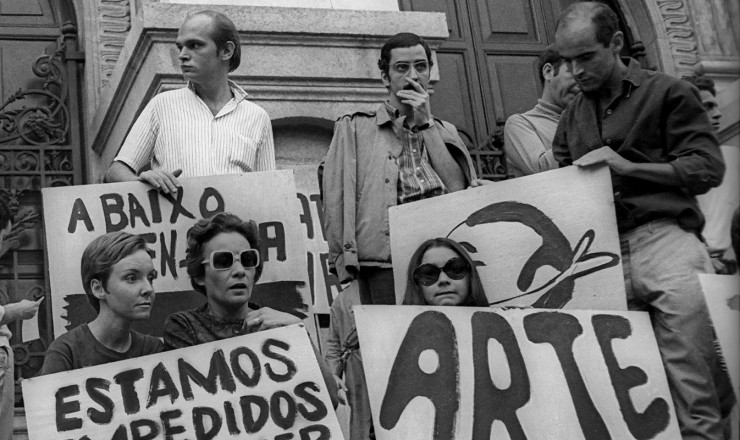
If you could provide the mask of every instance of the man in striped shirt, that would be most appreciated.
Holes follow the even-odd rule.
[[[202,11],[188,17],[179,29],[176,43],[179,50],[179,61],[184,78],[189,82],[186,88],[160,93],[149,102],[135,123],[106,174],[106,182],[141,180],[167,193],[176,192],[180,185],[177,178],[270,170],[275,170],[274,148],[270,118],[262,108],[248,101],[246,91],[228,79],[228,74],[239,66],[241,53],[239,36],[234,23],[222,14],[211,11]],[[151,165],[151,169],[138,173],[147,165]]]
[[[329,264],[343,283],[357,278],[362,304],[395,304],[394,287],[390,249],[388,207],[462,190],[476,181],[474,167],[466,147],[452,124],[432,117],[427,89],[432,65],[431,50],[423,39],[412,33],[400,33],[388,40],[383,47],[378,65],[381,71],[381,78],[389,93],[388,100],[372,112],[359,112],[341,117],[335,125],[334,136],[324,162],[323,186],[326,235],[330,251]]]

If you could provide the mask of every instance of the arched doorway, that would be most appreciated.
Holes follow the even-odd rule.
[[[0,3],[0,197],[10,208],[14,219],[12,232],[0,245],[0,302],[5,303],[49,297],[42,218],[52,222],[62,217],[61,213],[42,213],[41,189],[45,187],[84,184],[82,133],[80,122],[80,84],[83,57],[77,44],[77,26],[72,2],[65,0],[11,0]],[[16,381],[35,375],[42,363],[45,349],[52,340],[50,306],[48,298],[43,303],[36,319],[14,323],[9,327],[13,334],[11,344],[15,355]],[[16,406],[21,405],[20,386],[16,385]]]

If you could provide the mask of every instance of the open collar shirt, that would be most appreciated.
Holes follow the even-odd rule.
[[[721,182],[725,167],[712,126],[702,105],[698,91],[693,85],[661,73],[641,69],[637,60],[628,59],[628,72],[622,82],[622,92],[605,109],[600,109],[598,96],[580,92],[564,111],[553,142],[553,153],[560,166],[566,166],[587,153],[603,146],[609,146],[627,160],[640,163],[669,163],[675,170],[681,182],[679,186],[669,186],[637,178],[612,174],[618,229],[623,232],[657,219],[676,219],[684,229],[699,231],[704,221],[694,196],[704,193]]]
[[[247,100],[247,93],[234,82],[228,81],[233,97],[215,116],[189,83],[187,87],[158,94],[150,100],[132,127],[115,160],[123,162],[137,173],[148,163],[154,169],[172,170],[183,169],[182,177],[233,174],[254,171],[275,170],[274,144],[270,119],[264,109]]]

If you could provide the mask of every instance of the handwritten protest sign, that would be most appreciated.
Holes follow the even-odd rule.
[[[666,379],[648,315],[644,312],[574,311],[531,309],[501,310],[482,308],[406,306],[355,306],[354,311],[362,353],[376,435],[379,440],[397,439],[436,440],[505,438],[516,439],[678,439],[680,435]]]
[[[501,306],[529,306],[549,308],[627,310],[611,182],[608,169],[582,170],[575,166],[501,182],[389,208],[391,248],[397,301],[403,300],[411,256],[425,240],[437,237],[447,237],[463,244],[475,262],[490,304]]]
[[[30,440],[67,439],[146,440],[180,438],[203,440],[231,438],[271,438],[311,440],[341,438],[341,432],[314,353],[305,330],[300,324],[169,352],[26,380],[22,382],[29,436]]]
[[[193,291],[184,264],[187,230],[198,220],[225,211],[233,213],[245,220],[252,219],[258,224],[262,247],[263,272],[253,293],[251,301],[280,310],[306,312],[310,303],[304,241],[294,180],[290,170],[180,179],[183,188],[175,195],[164,194],[143,183],[135,182],[55,188],[44,188],[42,192],[49,265],[54,333],[58,335],[94,317],[93,309],[88,307],[80,277],[80,258],[84,249],[92,239],[107,232],[122,230],[144,236],[155,253],[154,264],[159,273],[155,283],[157,299],[149,321],[134,325],[138,330],[155,335],[161,335],[161,324],[169,313],[194,307],[203,302],[205,297]]]
[[[298,165],[292,167],[294,171],[298,197],[301,206],[300,221],[305,226],[306,251],[309,281],[311,292],[314,313],[328,314],[333,300],[341,290],[341,286],[336,276],[329,273],[328,260],[328,246],[325,237],[323,213],[317,177],[317,169],[315,165],[304,166]]]
[[[705,296],[712,321],[730,377],[736,396],[740,400],[740,277],[736,276],[707,274],[699,274],[699,279]]]

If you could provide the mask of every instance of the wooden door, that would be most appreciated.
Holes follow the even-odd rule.
[[[510,115],[526,111],[534,107],[542,91],[537,70],[537,61],[540,53],[553,41],[558,14],[576,0],[399,0],[400,10],[411,11],[445,12],[450,36],[436,52],[441,80],[433,87],[432,104],[434,115],[454,124],[471,151],[481,177],[497,180],[506,178],[502,131],[503,125]],[[631,33],[623,26],[628,48],[635,48]],[[611,6],[620,15],[615,1],[606,1]],[[638,41],[636,48],[642,47]]]

